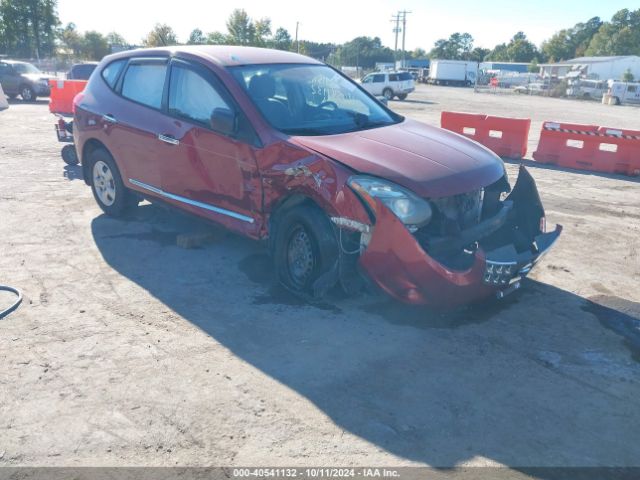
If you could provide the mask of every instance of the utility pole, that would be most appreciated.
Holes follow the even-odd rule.
[[[395,26],[393,29],[393,31],[395,35],[395,40],[394,57],[397,61],[398,38],[398,35],[400,31],[399,23],[401,18],[402,17],[398,14],[392,16],[392,22],[395,22]]]
[[[403,24],[402,29],[402,68],[405,68],[406,61],[405,58],[405,48],[406,28],[407,14],[409,14],[413,12],[409,11],[404,10],[404,11],[398,13],[398,15],[401,15]]]
[[[295,36],[296,48],[298,54],[300,51],[298,38],[298,34],[299,22],[296,22],[296,31]]]

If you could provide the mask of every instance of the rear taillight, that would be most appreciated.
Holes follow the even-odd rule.
[[[81,103],[84,97],[84,92],[77,93],[73,100],[72,105],[72,113],[75,114],[77,106]]]

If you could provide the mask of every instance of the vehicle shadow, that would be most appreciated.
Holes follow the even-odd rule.
[[[20,99],[21,98],[16,98],[12,99],[7,97],[7,100],[10,105],[48,105],[49,103],[49,98],[47,97],[40,97],[38,98],[34,101],[26,102]]]
[[[64,165],[63,170],[63,177],[69,180],[82,180],[83,176],[82,167],[79,165]]]
[[[528,168],[557,171],[589,176],[593,176],[626,181],[634,183],[640,183],[640,177],[636,177],[619,174],[573,169],[550,164],[545,164],[537,162],[533,160],[502,158],[505,163],[516,165],[522,164]]]
[[[404,100],[393,100],[401,103],[418,104],[430,105],[434,105],[438,104],[437,102],[425,100],[417,100],[409,98],[408,98]]]
[[[402,458],[448,468],[479,457],[524,470],[528,466],[626,466],[639,464],[640,424],[637,413],[639,365],[630,360],[627,348],[635,352],[640,343],[622,338],[640,324],[640,305],[628,302],[624,305],[603,297],[592,302],[559,288],[532,281],[507,301],[446,312],[404,306],[380,297],[334,298],[315,304],[303,303],[273,286],[271,265],[259,244],[216,230],[216,241],[199,249],[185,250],[174,245],[177,234],[199,228],[200,222],[146,204],[125,220],[116,220],[103,215],[92,220],[91,230],[100,253],[111,268],[141,287],[173,311],[202,330],[242,360],[308,399],[340,428]]]

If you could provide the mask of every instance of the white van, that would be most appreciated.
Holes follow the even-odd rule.
[[[627,103],[628,104],[640,104],[640,83],[622,82],[623,81],[608,80],[608,90],[607,94],[613,99],[614,103],[618,105]]]
[[[383,96],[388,100],[392,100],[395,96],[401,100],[406,99],[407,95],[415,90],[415,86],[413,76],[408,72],[376,72],[367,75],[363,78],[361,84],[363,88],[373,95],[378,96]]]
[[[566,91],[567,96],[572,97],[588,99],[595,99],[600,100],[607,91],[608,87],[608,82],[603,80],[583,79],[569,79],[569,85]]]

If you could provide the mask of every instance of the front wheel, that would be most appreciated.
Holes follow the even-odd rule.
[[[383,95],[387,100],[388,101],[392,100],[394,95],[392,90],[389,88],[387,88],[382,91]]]
[[[91,186],[94,197],[101,209],[108,215],[115,217],[119,217],[125,214],[127,210],[138,205],[138,198],[124,186],[117,165],[109,153],[102,148],[98,148],[91,153],[89,159],[89,166],[91,173]]]
[[[316,205],[302,204],[291,208],[280,215],[275,224],[274,240],[272,244],[272,255],[279,281],[289,290],[298,295],[320,297],[337,282],[338,245],[335,233],[325,213]]]
[[[21,88],[20,92],[22,100],[26,102],[33,102],[37,99],[35,92],[32,87],[26,85]]]
[[[406,99],[408,95],[409,94],[399,94],[398,93],[397,98],[402,101]]]

